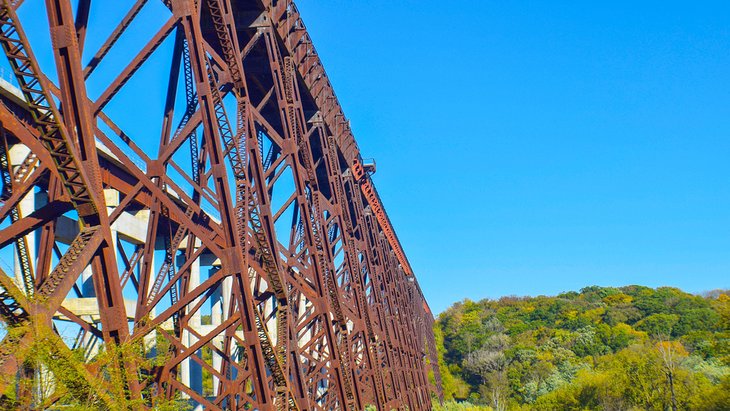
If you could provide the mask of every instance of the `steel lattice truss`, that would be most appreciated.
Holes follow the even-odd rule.
[[[14,270],[0,269],[0,317],[5,325],[0,350],[0,393],[8,392],[39,338],[55,347],[44,368],[76,395],[95,395],[102,404],[116,388],[106,387],[93,366],[94,357],[110,347],[138,342],[146,356],[156,355],[165,362],[118,359],[128,397],[149,400],[154,397],[181,398],[206,409],[310,410],[362,409],[369,403],[381,409],[427,410],[440,382],[432,330],[432,316],[361,159],[357,145],[295,5],[289,0],[134,0],[98,50],[84,50],[90,28],[112,2],[105,0],[3,0],[0,9],[0,42],[13,71],[16,88],[3,85],[0,109],[0,168],[3,183],[0,198],[0,250],[15,261]],[[95,77],[142,14],[153,11],[165,18],[135,45],[134,56],[104,75]],[[166,96],[159,118],[126,129],[137,108],[127,100],[124,118],[111,108],[122,93],[137,95],[140,105],[154,96]],[[36,54],[23,26],[33,19],[48,21],[49,48]],[[163,68],[165,81],[140,82],[138,73],[161,63],[153,58],[163,46],[171,50]],[[80,352],[86,359],[79,364],[70,359]],[[78,377],[74,383],[63,379],[69,372]]]

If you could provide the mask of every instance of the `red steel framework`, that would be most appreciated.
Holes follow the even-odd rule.
[[[139,362],[121,355],[117,359],[128,397],[147,403],[153,397],[181,398],[204,409],[315,410],[360,410],[371,404],[380,409],[428,410],[440,391],[432,315],[363,162],[348,123],[296,7],[291,0],[135,0],[97,51],[84,53],[88,29],[95,23],[90,9],[108,6],[107,0],[46,0],[43,8],[24,14],[24,0],[2,0],[0,7],[0,41],[20,92],[5,84],[0,101],[0,249],[15,260],[14,272],[0,271],[0,317],[5,325],[0,350],[0,393],[8,391],[16,376],[28,367],[25,360],[40,338],[54,348],[44,368],[77,396],[92,396],[102,405],[115,390],[98,377],[92,361],[103,348],[129,342],[142,344],[145,355],[164,358],[164,362]],[[140,41],[137,54],[110,76],[90,82],[140,17],[151,10],[164,15],[163,23]],[[138,124],[125,131],[126,120],[109,107],[131,88],[140,102],[155,94],[167,96],[157,124]],[[17,14],[48,20],[52,70],[42,71]],[[164,43],[172,49],[166,81],[139,83],[139,75]],[[3,398],[4,404],[27,406],[33,394],[19,389],[19,399]],[[73,362],[74,351],[82,353],[87,362]],[[135,105],[126,103],[127,116],[133,116]]]

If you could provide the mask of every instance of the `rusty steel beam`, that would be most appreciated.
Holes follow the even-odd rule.
[[[14,383],[21,398],[0,397],[2,406],[29,407],[40,404],[30,382],[48,372],[78,401],[93,407],[114,408],[125,402],[136,408],[151,408],[165,398],[212,410],[360,410],[371,404],[378,409],[430,410],[432,400],[441,398],[432,315],[393,226],[365,168],[354,136],[296,7],[292,0],[139,0],[108,15],[120,16],[114,27],[104,27],[105,38],[92,39],[101,24],[94,19],[118,3],[86,0],[45,0],[43,9],[26,14],[22,0],[0,1],[0,43],[15,75],[15,85],[0,84],[0,260],[5,266],[0,273],[0,392],[8,392]],[[23,31],[45,13],[51,44],[33,44]],[[151,122],[138,120],[144,107],[151,95],[163,95],[162,113]],[[130,343],[135,354],[122,350],[100,379],[101,352]],[[109,62],[132,39],[131,58],[120,66]],[[53,347],[42,367],[26,358],[44,346]],[[159,25],[140,24],[140,17],[155,9]],[[60,406],[70,397],[57,392],[42,400]],[[145,74],[160,69],[164,80],[151,82]],[[15,272],[7,272],[6,257],[15,261]],[[42,71],[37,55],[53,63]]]

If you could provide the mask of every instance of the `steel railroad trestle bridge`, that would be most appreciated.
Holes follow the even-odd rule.
[[[19,408],[61,406],[68,395],[99,409],[114,408],[120,395],[136,408],[150,407],[160,398],[180,400],[199,410],[360,410],[371,404],[380,409],[427,410],[440,389],[431,313],[370,178],[372,167],[364,162],[325,71],[294,3],[290,0],[130,0],[122,14],[102,10],[120,2],[94,0],[0,0],[0,43],[12,70],[12,81],[0,80],[0,321],[0,405]],[[145,101],[159,95],[160,116],[151,119]],[[164,61],[162,82],[140,74]],[[104,25],[108,37],[90,40],[93,25]],[[135,54],[119,60],[126,49]]]

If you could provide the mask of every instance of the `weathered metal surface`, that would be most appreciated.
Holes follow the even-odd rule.
[[[7,331],[0,345],[0,393],[14,380],[40,327],[56,331],[59,348],[49,369],[68,365],[69,348],[81,351],[91,363],[102,346],[140,341],[146,354],[165,358],[161,364],[119,359],[127,395],[143,402],[157,396],[180,398],[207,409],[314,410],[362,409],[371,404],[380,409],[427,410],[440,391],[430,311],[370,177],[365,170],[355,140],[295,4],[289,0],[136,0],[96,50],[89,50],[88,33],[110,2],[83,0],[45,0],[45,8],[24,15],[25,2],[4,0],[0,6],[0,42],[13,70],[20,94],[5,86],[0,97],[0,170],[3,184],[0,199],[0,256],[16,259],[14,275],[0,271],[0,317]],[[155,89],[166,98],[157,124],[135,123],[130,94],[143,103]],[[29,19],[47,14],[50,46],[39,52],[29,40],[17,13]],[[140,84],[138,73],[149,67],[156,52],[167,49],[170,56],[167,81]],[[138,52],[127,63],[96,78],[130,31],[135,31]],[[163,22],[140,35],[138,20],[154,9]],[[104,402],[116,388],[101,385],[93,394]],[[127,115],[110,108],[126,94]],[[44,73],[34,51],[55,64]],[[93,370],[77,369],[75,375],[93,375]],[[80,385],[79,396],[90,391],[89,385]]]

